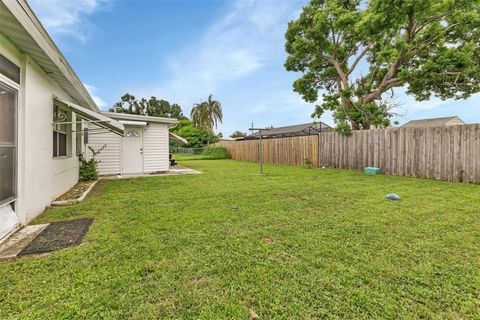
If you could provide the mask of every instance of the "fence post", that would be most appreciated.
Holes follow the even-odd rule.
[[[321,163],[320,159],[321,153],[321,141],[320,137],[321,133],[318,133],[318,147],[317,164],[317,168],[320,168],[320,163]]]

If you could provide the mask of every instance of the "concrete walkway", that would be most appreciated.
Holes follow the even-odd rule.
[[[30,225],[20,229],[0,243],[0,261],[14,258],[39,234],[50,224],[40,224],[38,225]]]
[[[110,176],[104,176],[99,179],[124,179],[131,178],[144,177],[165,176],[177,175],[192,174],[201,174],[202,172],[197,170],[177,165],[177,166],[171,168],[167,171],[163,172],[148,174],[129,174]]]

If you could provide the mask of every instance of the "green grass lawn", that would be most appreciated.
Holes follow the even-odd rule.
[[[324,169],[266,166],[267,176],[258,176],[258,165],[228,160],[214,161],[188,161],[181,164],[202,170],[204,174],[101,181],[84,203],[68,207],[50,209],[37,219],[37,223],[82,217],[96,217],[83,245],[58,251],[41,258],[25,257],[15,261],[0,264],[0,318],[37,319],[107,318],[227,319],[251,319],[254,312],[261,319],[300,319],[329,318],[333,319],[402,318],[453,319],[480,318],[480,186],[457,184],[401,177],[367,176],[358,172]],[[398,202],[387,200],[384,195],[394,192],[403,198]]]
[[[210,160],[211,158],[210,156],[202,154],[198,154],[180,153],[175,153],[177,154],[172,154],[173,159],[178,160],[176,161],[203,160]]]

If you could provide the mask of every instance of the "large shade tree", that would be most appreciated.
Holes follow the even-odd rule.
[[[233,132],[230,136],[230,138],[242,138],[246,136],[247,136],[247,134],[243,132],[236,130],[238,131]]]
[[[443,99],[464,99],[480,91],[480,0],[372,0],[368,1],[352,0],[313,0],[306,6],[298,19],[289,23],[286,39],[286,50],[289,55],[285,64],[286,70],[304,73],[294,84],[294,89],[308,102],[319,102],[319,91],[324,93],[312,116],[319,117],[327,110],[332,111],[338,129],[368,129],[373,125],[380,127],[389,126],[392,113],[394,88],[403,87],[419,101],[430,99],[432,94]]]
[[[218,123],[222,121],[223,116],[221,104],[219,101],[213,99],[212,95],[210,94],[207,100],[203,102],[195,104],[194,105],[191,111],[191,117],[192,123],[194,127],[200,129],[207,130],[209,134],[209,141],[215,125],[215,129]]]
[[[213,142],[217,141],[218,136],[213,135],[209,135],[208,131],[202,129],[194,128],[191,121],[188,119],[181,119],[175,128],[170,129],[172,132],[186,139],[187,143],[184,147],[198,148]]]
[[[180,105],[174,103],[172,104],[165,100],[161,99],[160,100],[153,96],[148,99],[144,98],[138,99],[134,96],[127,93],[122,96],[120,101],[115,104],[108,110],[112,112],[133,114],[151,116],[172,118],[181,119],[187,119],[184,115],[180,106]]]

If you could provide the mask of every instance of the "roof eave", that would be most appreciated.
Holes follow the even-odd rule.
[[[133,120],[150,122],[157,123],[163,123],[169,125],[169,127],[173,127],[177,125],[178,124],[178,120],[174,118],[155,117],[151,116],[136,115],[124,113],[106,112],[101,112],[106,116],[114,119],[121,120]]]
[[[20,29],[10,25],[1,26],[0,30],[22,51],[28,55],[77,102],[82,104],[95,111],[100,111],[93,99],[68,62],[53,41],[26,1],[24,0],[10,1],[0,0],[0,5],[5,6],[21,27]]]

